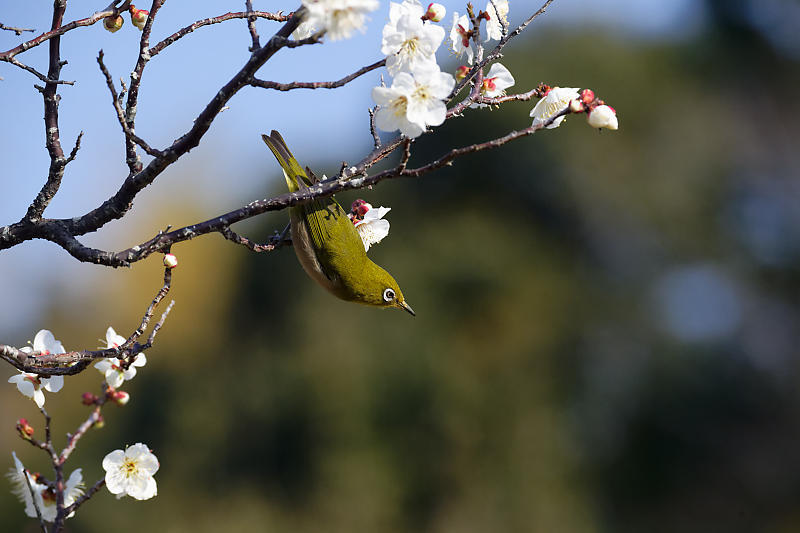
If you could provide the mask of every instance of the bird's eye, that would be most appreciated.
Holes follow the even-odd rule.
[[[395,293],[393,289],[389,288],[388,288],[384,290],[383,295],[383,299],[387,302],[391,302],[395,297]]]

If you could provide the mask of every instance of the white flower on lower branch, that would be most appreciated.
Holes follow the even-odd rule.
[[[57,513],[56,502],[56,494],[45,484],[39,482],[35,474],[30,473],[16,456],[15,452],[11,452],[15,465],[7,475],[12,485],[12,493],[18,497],[21,502],[25,504],[25,513],[28,517],[37,518],[36,506],[40,512],[44,521],[54,522]],[[65,507],[71,505],[83,494],[83,482],[81,469],[76,469],[70,476],[65,484],[64,501]],[[67,516],[73,517],[74,512]],[[30,497],[32,490],[34,497]],[[27,484],[30,483],[30,490]]]
[[[63,376],[53,376],[49,378],[44,378],[32,373],[20,372],[19,374],[9,378],[7,382],[16,384],[19,391],[25,396],[32,399],[40,409],[45,403],[45,398],[43,390],[55,393],[63,388],[64,380]]]
[[[157,457],[142,442],[127,447],[125,451],[119,449],[113,451],[106,455],[102,462],[102,466],[106,472],[105,481],[108,490],[119,498],[127,495],[139,500],[147,500],[157,495],[157,484],[153,477],[160,467]]]

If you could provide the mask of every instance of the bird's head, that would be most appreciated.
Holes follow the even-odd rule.
[[[404,310],[415,317],[415,313],[411,307],[406,301],[398,284],[392,276],[382,268],[372,263],[360,277],[358,290],[357,301],[369,305],[386,308],[396,308]]]

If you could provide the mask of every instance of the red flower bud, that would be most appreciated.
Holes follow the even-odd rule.
[[[30,426],[26,418],[22,418],[17,421],[16,428],[21,437],[26,440],[30,440],[30,439],[34,433],[34,427]]]
[[[593,102],[595,98],[595,93],[590,89],[585,89],[580,93],[581,97],[581,101],[587,106]]]
[[[93,405],[97,402],[98,398],[97,396],[89,392],[84,392],[81,396],[81,400],[82,404],[89,406],[89,405]]]

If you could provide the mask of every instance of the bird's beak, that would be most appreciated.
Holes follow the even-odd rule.
[[[400,308],[402,308],[413,316],[417,316],[416,315],[414,311],[409,304],[408,304],[404,301],[400,301],[402,302],[398,302]]]

